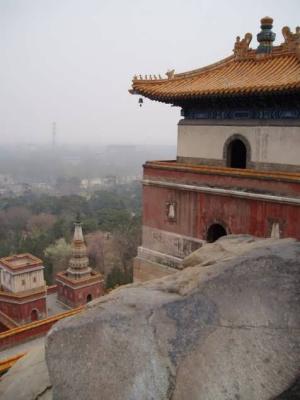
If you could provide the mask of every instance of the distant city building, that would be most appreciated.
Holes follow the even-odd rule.
[[[104,280],[101,274],[93,270],[89,265],[89,260],[87,254],[87,249],[84,240],[81,223],[78,219],[75,224],[75,228],[72,246],[72,255],[69,264],[69,268],[65,271],[57,274],[56,280],[58,288],[57,292],[58,300],[68,306],[74,308],[83,305],[92,300],[103,295],[104,293]]]
[[[0,174],[0,186],[2,185],[6,186],[7,185],[12,185],[14,182],[13,178],[10,175],[6,174]]]
[[[108,175],[104,177],[103,182],[105,186],[111,186],[111,187],[116,185],[117,183],[117,177],[114,175]]]
[[[0,311],[6,315],[18,324],[23,324],[47,317],[46,298],[46,285],[44,279],[44,269],[43,262],[38,258],[30,254],[19,254],[0,259],[0,280],[1,284],[0,297]]]
[[[114,186],[115,185],[124,185],[132,183],[138,181],[140,181],[141,177],[140,175],[128,175],[123,176],[107,176],[103,178],[83,179],[81,180],[80,185],[81,189],[84,190],[90,190],[94,191],[98,189],[110,188]]]
[[[166,79],[159,76],[134,76],[131,92],[158,101],[180,107],[183,119],[178,123],[177,159],[173,161],[158,161],[148,162],[144,165],[143,188],[143,237],[136,261],[136,270],[143,269],[166,271],[166,267],[177,267],[185,256],[200,246],[203,241],[213,242],[225,234],[250,234],[261,237],[293,237],[300,239],[300,112],[299,104],[300,90],[300,27],[293,32],[288,26],[282,29],[283,41],[279,46],[272,46],[276,35],[272,31],[273,18],[266,17],[261,20],[261,32],[256,36],[259,44],[256,49],[249,48],[253,34],[247,33],[243,38],[237,37],[232,55],[214,64],[188,72],[176,74],[174,70],[166,72]]]

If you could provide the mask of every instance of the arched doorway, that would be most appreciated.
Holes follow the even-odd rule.
[[[38,319],[38,313],[36,309],[33,309],[31,312],[31,319],[32,323],[33,321],[37,321]]]
[[[207,242],[212,243],[214,242],[221,237],[227,235],[227,233],[224,227],[220,224],[215,223],[217,224],[212,224],[209,228],[207,232]]]
[[[93,295],[89,294],[87,296],[87,303],[91,301],[92,301],[92,296]]]
[[[238,168],[245,169],[247,166],[247,150],[246,146],[241,139],[233,139],[229,144],[227,148],[227,166],[231,167],[232,168]]]

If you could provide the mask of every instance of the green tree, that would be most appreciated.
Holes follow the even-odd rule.
[[[111,289],[121,285],[127,284],[132,282],[132,275],[130,271],[120,269],[119,267],[115,266],[108,275],[106,281],[106,287],[107,289]]]
[[[123,209],[119,209],[103,208],[105,209],[100,209],[97,213],[98,224],[99,228],[103,231],[107,231],[112,232],[120,228],[129,224],[131,219],[130,213],[127,210]]]
[[[118,210],[125,209],[125,205],[123,199],[115,193],[106,191],[102,190],[104,191],[98,191],[93,194],[90,199],[89,203],[92,210],[107,209],[114,209]]]
[[[68,265],[68,261],[71,255],[71,245],[67,243],[65,239],[62,238],[57,240],[54,244],[49,245],[44,251],[45,260],[50,267],[52,275],[50,283],[54,283],[56,273],[66,269]]]

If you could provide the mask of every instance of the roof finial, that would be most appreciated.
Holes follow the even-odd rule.
[[[270,17],[265,17],[261,19],[261,32],[257,34],[257,40],[259,43],[259,45],[256,51],[259,54],[270,54],[272,51],[273,42],[274,42],[276,34],[272,31],[273,23],[273,19]]]
[[[79,241],[84,242],[83,234],[82,230],[82,226],[80,216],[80,212],[77,212],[77,214],[76,219],[74,224],[75,226],[73,240],[73,242],[77,242]]]

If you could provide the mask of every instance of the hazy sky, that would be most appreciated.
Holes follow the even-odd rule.
[[[175,144],[180,109],[147,100],[142,108],[138,107],[138,97],[128,94],[132,77],[135,73],[163,75],[170,68],[180,72],[200,67],[230,55],[237,35],[243,36],[245,32],[259,33],[259,19],[267,14],[274,18],[274,30],[277,34],[276,43],[282,42],[281,28],[286,24],[294,29],[300,22],[300,0],[292,0],[145,0],[0,0],[0,86],[1,90],[0,105],[0,143],[11,142],[51,142],[51,123],[56,120],[58,142],[88,143]],[[256,40],[252,40],[251,46],[256,48]]]

